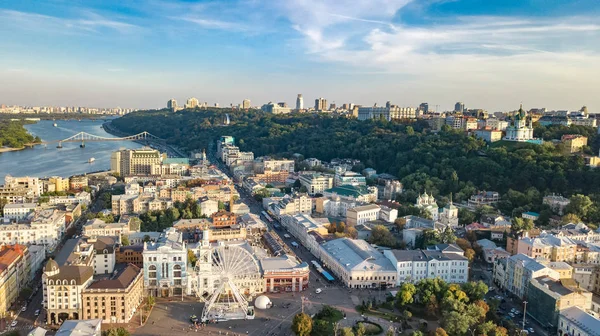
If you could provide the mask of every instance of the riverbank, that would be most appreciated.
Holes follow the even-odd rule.
[[[24,144],[24,146],[19,148],[5,147],[1,147],[0,149],[0,153],[16,151],[24,150],[25,149],[35,147],[33,146],[40,144],[38,143],[26,143],[28,144]]]

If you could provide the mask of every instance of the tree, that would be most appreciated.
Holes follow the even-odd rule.
[[[477,334],[483,336],[490,336],[494,334],[496,330],[497,325],[496,327],[495,323],[491,321],[488,321],[477,325]]]
[[[122,246],[129,246],[130,244],[130,243],[129,239],[127,235],[121,234],[121,242]]]
[[[400,308],[402,308],[409,304],[413,303],[414,299],[413,299],[416,293],[416,288],[412,283],[406,282],[401,285],[401,286],[399,290],[396,295],[396,305]]]
[[[398,232],[402,231],[404,228],[406,224],[406,219],[402,217],[398,217],[394,222],[394,224]]]
[[[464,251],[465,251],[472,248],[472,244],[467,240],[463,238],[459,238],[456,240],[456,244]]]
[[[226,207],[224,203],[225,202],[219,201],[218,202],[218,210],[221,211],[226,209]]]
[[[119,328],[115,328],[106,330],[103,332],[102,333],[103,336],[130,336],[130,333],[126,329],[122,327],[117,327]]]
[[[341,329],[341,336],[354,336],[354,334],[351,327],[346,327]]]
[[[366,329],[364,325],[364,324],[359,322],[356,327],[355,334],[357,336],[362,336],[366,335]]]
[[[484,282],[480,281],[475,282],[471,281],[472,282],[467,282],[462,285],[462,290],[466,293],[469,298],[471,302],[476,302],[474,301],[482,300],[487,293],[489,289],[487,285]]]
[[[465,208],[459,208],[458,210],[458,214],[459,224],[463,225],[467,225],[473,223],[475,220],[475,213],[472,212]]]
[[[579,218],[583,218],[587,217],[588,212],[591,208],[593,204],[592,200],[588,196],[580,194],[576,194],[569,198],[570,202],[565,208],[565,212],[568,213],[577,215]]]
[[[304,313],[300,313],[295,315],[292,325],[292,331],[298,336],[309,336],[312,330],[312,326],[313,322],[309,315]]]
[[[147,299],[148,305],[153,306],[155,303],[155,298],[152,296],[148,296]]]
[[[357,230],[353,227],[349,226],[346,227],[345,236],[349,238],[356,239],[358,238],[358,234]]]
[[[431,295],[426,305],[426,309],[427,315],[431,316],[435,316],[437,313],[439,309],[439,305],[436,296],[432,295]]]
[[[533,222],[531,219],[525,219],[518,217],[513,217],[512,220],[511,227],[511,231],[516,234],[519,234],[523,232],[531,230],[534,227]]]
[[[561,218],[561,223],[564,225],[571,223],[579,223],[581,222],[581,218],[577,215],[573,213],[568,213]]]
[[[409,310],[405,310],[402,312],[402,316],[405,321],[409,321],[412,317],[413,316],[412,314]]]
[[[443,328],[438,327],[435,331],[432,331],[430,335],[433,336],[448,336],[448,334],[446,332]]]
[[[452,311],[446,314],[445,314],[441,322],[442,327],[444,328],[449,335],[462,335],[466,333],[471,324],[471,320],[467,315],[460,313],[456,311]]]
[[[412,336],[425,336],[423,332],[420,330],[416,330],[412,332],[411,335]]]
[[[302,185],[299,190],[300,193],[307,193],[308,191],[307,187],[303,185]]]
[[[396,240],[386,227],[382,225],[375,225],[371,231],[371,236],[369,240],[370,243],[382,246],[389,247],[394,247],[396,244]]]
[[[464,256],[469,260],[467,261],[472,262],[474,259],[476,254],[474,250],[470,248],[466,250]]]
[[[149,235],[144,235],[143,240],[145,242],[149,242],[151,239]]]
[[[346,225],[344,222],[338,222],[336,225],[336,232],[341,233],[343,233],[345,231]]]
[[[508,336],[508,330],[505,328],[501,326],[496,326],[496,328],[492,336]]]
[[[482,300],[478,300],[472,303],[480,308],[481,308],[482,314],[483,315],[482,319],[484,319],[490,309],[489,305],[484,301]]]
[[[188,264],[192,266],[193,267],[196,265],[197,259],[196,255],[194,253],[191,249],[188,249],[187,252]]]
[[[453,231],[450,227],[446,227],[446,229],[444,230],[440,236],[440,239],[442,243],[448,244],[455,243],[456,239],[457,239]]]

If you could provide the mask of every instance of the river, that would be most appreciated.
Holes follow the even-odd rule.
[[[17,151],[0,153],[0,185],[4,183],[4,177],[8,174],[15,176],[34,176],[38,177],[55,176],[67,177],[74,175],[110,169],[110,157],[112,152],[121,148],[139,148],[143,146],[133,141],[107,141],[105,142],[87,142],[85,148],[80,148],[80,143],[75,142],[69,143],[64,143],[61,149],[56,148],[57,143],[51,143],[46,146],[41,145]],[[81,132],[85,132],[104,137],[115,137],[100,127],[105,120],[85,120],[80,121],[74,120],[42,120],[34,124],[25,125],[26,129],[33,135],[37,135],[44,141],[50,141],[64,139]],[[89,158],[95,158],[94,162],[88,163]],[[52,123],[57,123],[58,127],[54,127]]]

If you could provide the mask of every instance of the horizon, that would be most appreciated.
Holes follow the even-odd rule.
[[[312,106],[318,96],[337,104],[352,103],[365,106],[382,105],[388,100],[397,105],[415,107],[424,102],[437,111],[451,110],[458,100],[468,108],[480,108],[490,111],[513,111],[520,101],[527,106],[552,110],[577,110],[585,105],[593,113],[599,113],[600,99],[594,90],[600,83],[600,28],[595,19],[600,10],[600,3],[593,0],[520,1],[490,0],[482,5],[476,0],[360,0],[351,2],[292,0],[282,2],[233,0],[225,2],[172,0],[158,0],[126,2],[108,1],[24,1],[0,5],[0,26],[3,32],[3,52],[0,52],[3,100],[0,104],[28,106],[57,106],[116,107],[143,109],[162,109],[172,97],[181,104],[190,97],[226,108],[249,98],[255,107],[270,102],[286,102],[293,107],[297,93],[303,93],[305,106]]]

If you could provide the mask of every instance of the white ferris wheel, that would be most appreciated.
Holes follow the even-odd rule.
[[[217,246],[212,249],[211,254],[212,264],[211,271],[215,289],[206,300],[202,315],[202,322],[213,320],[220,321],[234,319],[250,319],[254,317],[254,313],[253,308],[249,306],[248,301],[252,293],[241,293],[239,284],[252,281],[260,278],[260,272],[258,264],[250,252],[244,248],[239,246]]]

